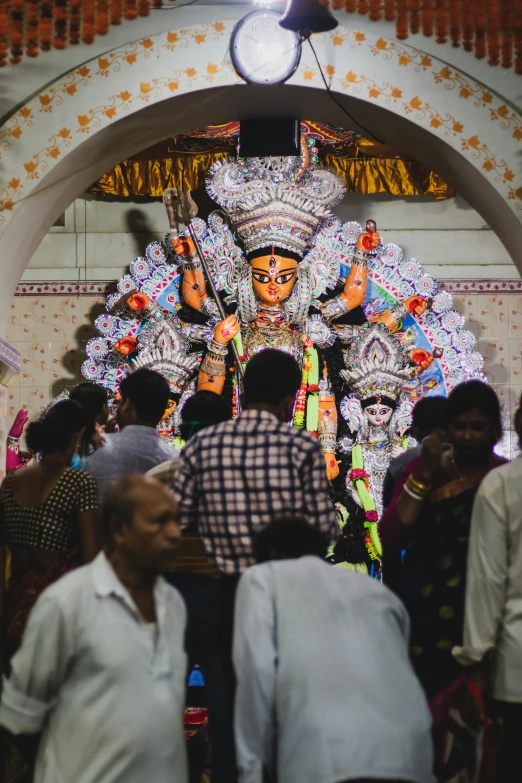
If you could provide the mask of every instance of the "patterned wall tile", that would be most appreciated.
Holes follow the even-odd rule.
[[[478,295],[478,316],[479,330],[478,335],[479,339],[492,337],[496,339],[509,336],[509,295],[494,295],[482,296]]]
[[[51,398],[53,398],[62,392],[66,388],[70,388],[83,380],[81,374],[81,364],[84,359],[80,346],[74,338],[66,342],[55,341],[51,342],[50,358],[50,376]]]
[[[484,358],[484,373],[491,384],[509,384],[510,380],[510,341],[507,339],[479,339],[478,345],[478,349]]]
[[[21,358],[20,387],[25,387],[29,386],[45,388],[49,386],[50,359],[50,345],[49,341],[45,342],[33,341],[34,342],[24,341],[20,345]]]
[[[20,339],[23,341],[44,341],[50,339],[51,329],[51,308],[49,299],[45,297],[28,297],[21,300],[20,313],[21,328]]]
[[[19,399],[20,401],[20,387],[9,387],[7,391],[8,392],[7,399],[7,409],[8,429],[10,429],[16,415],[20,408]]]
[[[479,334],[478,311],[479,296],[474,294],[453,295],[453,304],[456,310],[463,314],[466,318],[465,328],[472,332],[477,338],[482,335]]]
[[[509,305],[509,334],[510,338],[518,338],[522,339],[522,296],[513,294],[508,297]]]
[[[17,343],[20,339],[21,325],[21,311],[22,299],[19,297],[14,297],[11,303],[10,310],[7,321],[6,330],[6,341],[11,344]]]
[[[49,297],[48,300],[51,304],[52,312],[52,332],[51,339],[54,341],[67,341],[73,338],[79,339],[79,330],[83,323],[83,308],[82,297]]]

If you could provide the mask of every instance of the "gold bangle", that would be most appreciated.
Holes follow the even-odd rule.
[[[410,474],[404,486],[408,488],[412,492],[423,497],[427,496],[431,490],[431,486],[423,483]]]

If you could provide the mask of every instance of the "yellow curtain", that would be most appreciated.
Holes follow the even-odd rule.
[[[98,180],[91,188],[91,192],[123,197],[140,196],[160,197],[166,188],[179,186],[183,190],[196,190],[203,186],[206,173],[212,164],[230,153],[221,151],[212,153],[178,154],[172,157],[153,160],[125,160]],[[365,194],[386,193],[396,196],[415,196],[430,195],[436,199],[443,199],[456,195],[438,175],[416,162],[393,157],[367,157],[345,158],[325,153],[320,155],[321,164],[335,171],[345,180],[348,191]]]

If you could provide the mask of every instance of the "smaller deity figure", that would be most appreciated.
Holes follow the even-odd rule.
[[[411,423],[413,403],[404,390],[415,366],[397,338],[383,322],[360,326],[345,356],[346,369],[342,370],[341,374],[352,392],[341,401],[340,410],[352,435],[341,440],[340,449],[346,453],[351,452],[351,468],[346,475],[346,489],[356,505],[351,515],[360,517],[363,511],[363,524],[366,529],[365,542],[370,559],[378,562],[382,553],[377,531],[377,524],[382,512],[382,494],[385,475],[390,461],[416,442],[406,435]],[[356,520],[348,520],[347,525],[351,524]]]

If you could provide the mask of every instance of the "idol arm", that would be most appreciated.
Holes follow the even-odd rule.
[[[368,290],[368,271],[367,266],[370,251],[379,246],[380,239],[374,221],[368,221],[366,225],[367,230],[358,237],[351,267],[346,279],[343,291],[336,297],[324,303],[321,307],[322,314],[330,321],[334,321],[363,304]]]
[[[230,315],[225,319],[217,324],[214,330],[214,336],[210,343],[202,363],[198,377],[198,390],[202,390],[211,391],[218,394],[222,394],[226,376],[226,359],[228,351],[228,343],[239,333],[240,329],[239,323],[234,315]]]
[[[339,475],[339,467],[336,458],[337,435],[338,423],[338,416],[335,398],[332,392],[328,378],[328,372],[325,364],[323,376],[319,384],[319,404],[318,427],[318,436],[323,452],[326,464],[326,471],[328,480],[333,480]]]

